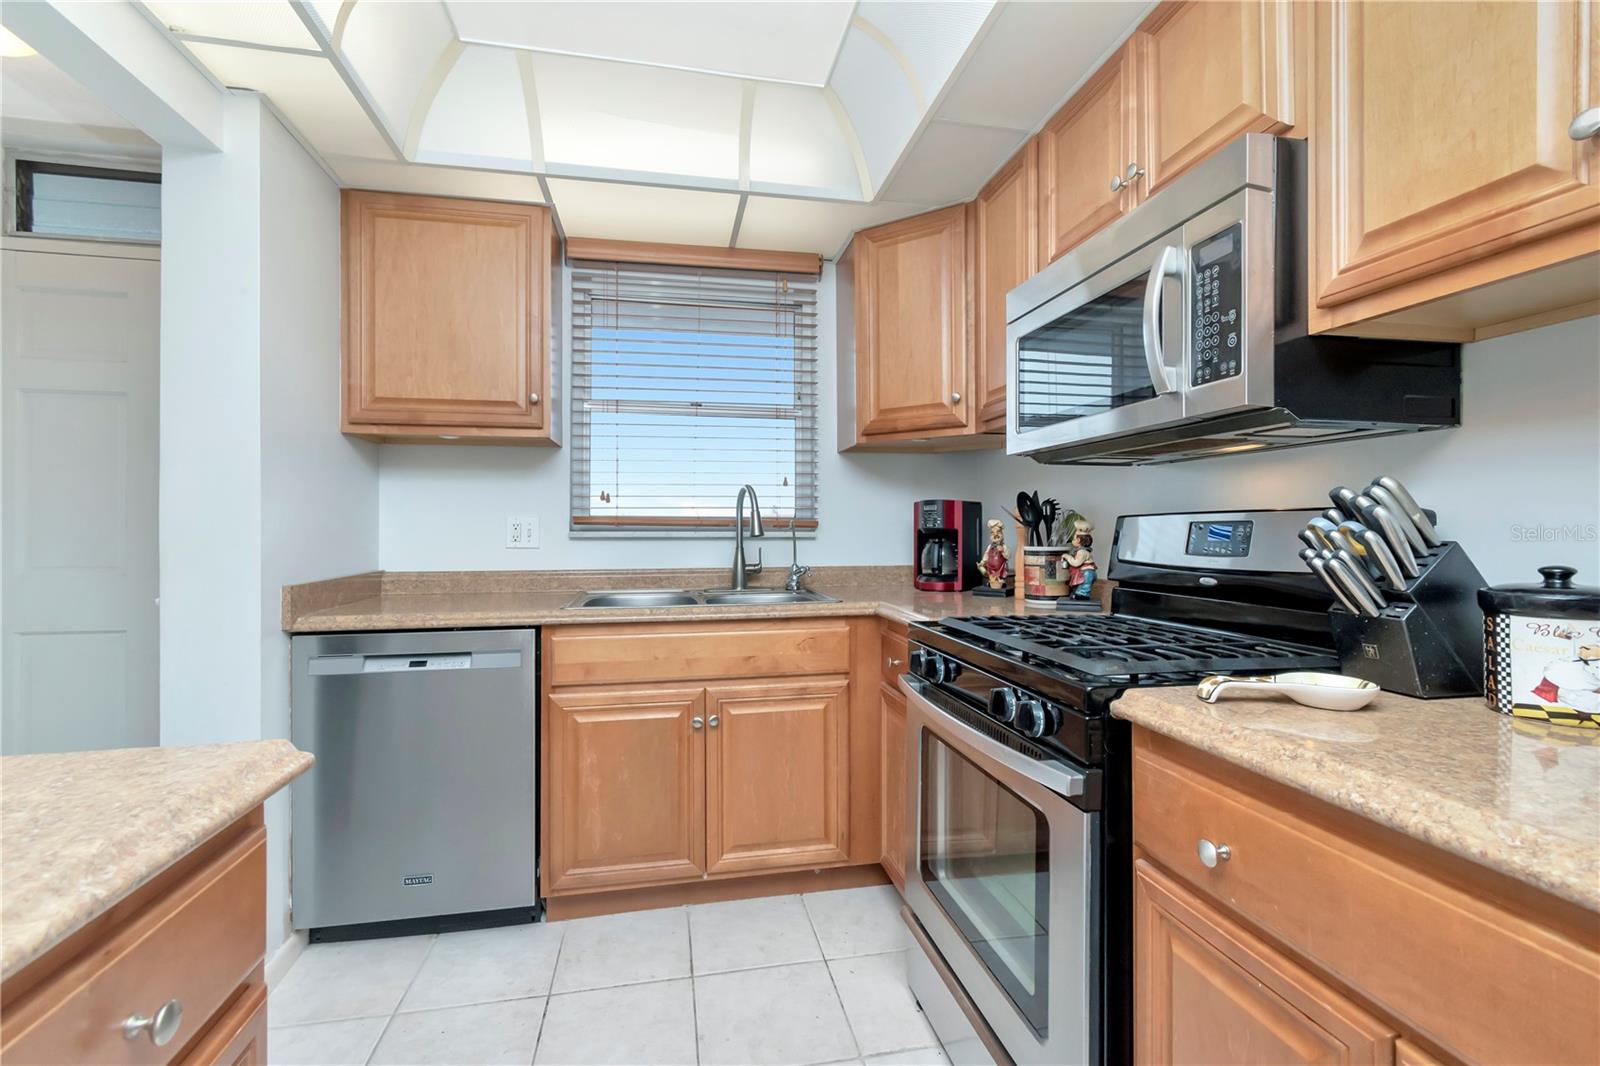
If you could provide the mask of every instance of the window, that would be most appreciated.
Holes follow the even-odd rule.
[[[16,232],[55,236],[153,242],[161,239],[160,174],[152,172],[124,170],[20,159],[16,163]]]
[[[577,261],[572,268],[572,529],[579,532],[731,531],[736,494],[742,484],[751,483],[759,497],[763,517],[783,529],[795,517],[803,529],[816,527],[816,278],[802,275]]]

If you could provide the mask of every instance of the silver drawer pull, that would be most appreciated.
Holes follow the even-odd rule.
[[[904,661],[902,658],[890,657],[886,659],[889,669],[897,669],[904,666]]]
[[[177,1033],[182,1021],[182,1004],[175,998],[167,1001],[151,1016],[134,1013],[122,1022],[122,1028],[125,1039],[134,1040],[147,1032],[154,1046],[161,1047],[169,1043]]]
[[[1231,848],[1226,844],[1216,844],[1205,838],[1201,838],[1198,843],[1197,852],[1202,863],[1208,868],[1215,868],[1219,862],[1226,861],[1231,857]]]

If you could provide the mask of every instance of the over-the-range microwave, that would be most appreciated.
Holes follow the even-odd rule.
[[[1460,421],[1460,345],[1307,334],[1306,144],[1298,140],[1249,133],[1235,141],[1007,294],[1007,451],[1046,463],[1143,464],[1456,426]]]

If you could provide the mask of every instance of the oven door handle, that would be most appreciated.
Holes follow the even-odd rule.
[[[939,710],[930,700],[925,690],[926,683],[909,675],[901,675],[900,682],[902,689],[936,733],[973,753],[981,756],[1064,797],[1074,797],[1084,795],[1087,777],[1081,772],[1056,759],[1036,759],[1018,752],[990,738],[954,716]]]
[[[1157,395],[1175,392],[1178,387],[1178,372],[1166,364],[1162,341],[1162,307],[1164,299],[1164,283],[1167,278],[1183,279],[1183,258],[1180,248],[1169,245],[1162,250],[1149,274],[1145,293],[1143,327],[1144,351],[1151,380]]]

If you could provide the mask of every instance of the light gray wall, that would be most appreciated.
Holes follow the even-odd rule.
[[[280,631],[281,586],[373,569],[377,562],[377,463],[375,446],[346,438],[339,432],[340,342],[339,198],[337,188],[254,95],[229,95],[225,107],[227,150],[220,153],[165,153],[163,178],[161,508],[162,744],[175,745],[285,737],[289,734],[288,638]],[[284,791],[268,803],[267,953],[288,937],[289,795]]]
[[[379,524],[381,567],[392,570],[527,569],[729,565],[731,558],[730,538],[661,539],[569,537],[571,449],[429,445],[382,445],[380,463]],[[833,266],[827,263],[819,288],[819,534],[800,543],[801,560],[813,564],[908,564],[911,560],[911,502],[919,498],[947,496],[975,499],[981,460],[977,455],[840,454],[836,450]],[[530,550],[504,549],[505,520],[511,515],[537,515],[540,527],[540,548]],[[789,544],[770,533],[760,544],[767,564],[789,565]]]
[[[1401,478],[1424,505],[1439,512],[1442,535],[1461,542],[1487,580],[1493,583],[1537,580],[1536,567],[1560,562],[1580,568],[1580,582],[1600,584],[1600,549],[1595,526],[1600,520],[1600,318],[1591,317],[1463,347],[1463,427],[1452,430],[1135,469],[1046,467],[1026,458],[986,455],[981,474],[986,513],[998,516],[1021,489],[1036,490],[1088,515],[1101,531],[1096,553],[1104,560],[1115,519],[1119,514],[1242,507],[1327,507],[1326,490],[1339,483],[1358,489],[1383,472]]]
[[[262,507],[260,589],[261,737],[289,737],[289,638],[281,630],[281,587],[372,569],[377,565],[377,446],[340,433],[340,202],[338,188],[272,115],[264,112],[261,124],[260,279],[260,442]],[[289,934],[290,793],[286,789],[267,802],[268,856],[268,944],[271,951]]]

